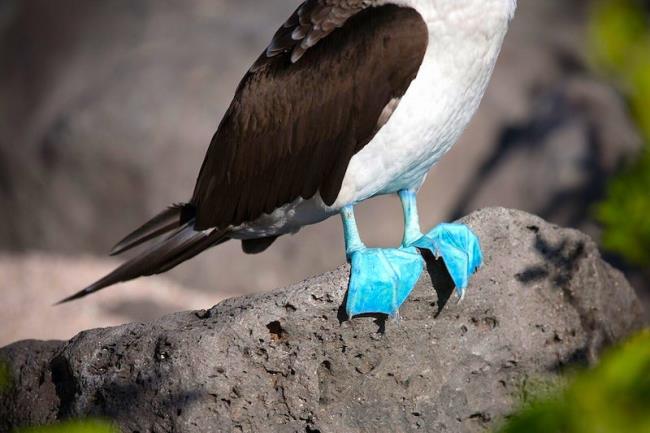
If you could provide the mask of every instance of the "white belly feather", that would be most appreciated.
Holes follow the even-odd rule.
[[[393,193],[406,188],[419,188],[431,167],[452,147],[466,127],[479,105],[494,67],[512,13],[503,10],[505,3],[501,0],[457,0],[458,3],[446,3],[442,6],[428,0],[401,0],[400,2],[416,8],[427,22],[430,35],[429,45],[417,77],[411,84],[392,116],[371,142],[352,158],[343,181],[341,190],[334,204],[328,208],[318,196],[308,200],[299,199],[253,221],[233,229],[233,238],[254,238],[295,232],[303,226],[319,222],[336,213],[343,207],[377,195]],[[482,7],[468,7],[467,3],[477,4],[482,1]]]

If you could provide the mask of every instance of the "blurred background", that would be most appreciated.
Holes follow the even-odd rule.
[[[100,277],[120,262],[105,256],[115,242],[170,203],[188,200],[209,141],[232,97],[237,82],[300,0],[0,0],[0,346],[24,338],[68,338],[83,329],[151,319],[172,311],[209,307],[226,297],[275,289],[336,267],[345,260],[339,219],[335,218],[279,240],[268,252],[258,256],[244,256],[238,242],[222,245],[164,275],[118,286],[76,303],[54,308],[51,304]],[[503,206],[524,209],[558,224],[584,230],[600,242],[610,263],[624,271],[647,304],[650,297],[650,1],[519,0],[519,9],[482,107],[459,143],[432,171],[421,193],[420,214],[425,229],[485,206]],[[361,206],[358,213],[363,238],[371,245],[395,245],[401,240],[402,218],[397,198],[378,198]]]

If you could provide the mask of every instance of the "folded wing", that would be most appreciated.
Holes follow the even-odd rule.
[[[329,206],[336,200],[350,159],[373,138],[417,74],[429,40],[426,25],[416,10],[390,5],[373,7],[370,0],[307,0],[277,32],[270,45],[242,80],[233,101],[212,140],[200,173],[191,202],[196,207],[196,229],[225,228],[253,220],[301,197],[307,199],[318,193]]]

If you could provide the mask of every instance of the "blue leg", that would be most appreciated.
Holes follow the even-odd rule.
[[[365,245],[361,240],[354,215],[353,206],[346,206],[341,211],[344,232],[344,236],[347,260],[350,262],[352,257],[355,252],[366,249]]]
[[[399,308],[409,295],[417,282],[424,268],[424,261],[415,247],[410,247],[395,249],[368,249],[361,241],[356,224],[352,205],[341,210],[343,223],[347,258],[351,265],[351,273],[346,306],[346,311],[349,317],[370,313],[381,313],[393,316],[397,314]]]
[[[404,210],[405,225],[403,247],[414,247],[430,250],[437,258],[441,256],[455,284],[458,296],[462,300],[471,277],[480,266],[483,261],[479,240],[475,234],[466,226],[461,224],[441,224],[425,235],[421,234],[417,211],[415,190],[402,190],[399,194]]]
[[[400,190],[399,195],[403,207],[404,223],[404,232],[402,244],[403,248],[409,246],[415,242],[423,236],[420,227],[419,219],[416,200],[416,192],[412,190]]]

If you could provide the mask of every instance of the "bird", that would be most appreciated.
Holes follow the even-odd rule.
[[[266,251],[277,238],[338,214],[342,219],[346,257],[351,266],[346,308],[349,317],[370,313],[396,315],[424,270],[423,251],[427,249],[443,260],[462,300],[469,280],[483,260],[479,239],[467,225],[445,222],[424,235],[421,231],[417,208],[417,195],[429,171],[457,141],[480,105],[517,6],[517,0],[305,0],[276,31],[270,42],[244,76],[209,145],[190,200],[170,206],[120,241],[110,253],[116,255],[146,243],[142,251],[107,275],[59,303],[76,300],[114,284],[167,271],[207,249],[231,240],[241,241],[244,253],[255,254]],[[404,210],[403,242],[396,248],[368,248],[361,239],[354,216],[354,207],[367,199],[386,194],[398,194]]]

